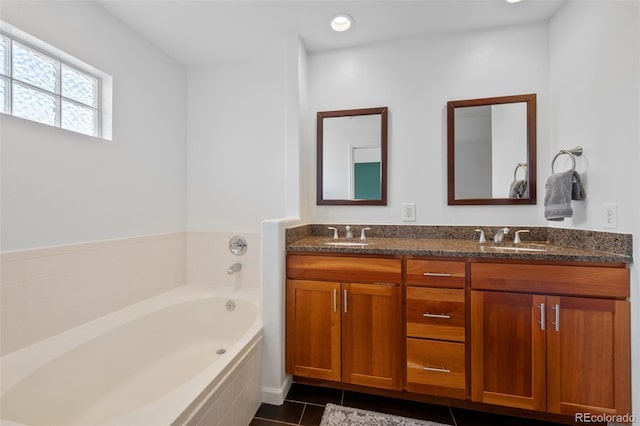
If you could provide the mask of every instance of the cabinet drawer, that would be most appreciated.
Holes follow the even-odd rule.
[[[465,374],[465,345],[461,343],[444,342],[438,341],[407,338],[407,391],[464,398],[466,385]]]
[[[584,266],[544,265],[509,263],[504,264],[496,263],[471,263],[471,287],[475,289],[509,291],[515,291],[584,296],[621,298],[628,298],[630,291],[629,282],[629,269],[616,267]]]
[[[332,256],[316,256],[289,254],[287,258],[287,277],[293,279],[306,279],[363,282],[379,282],[400,284],[402,276],[401,258],[374,257]]]
[[[463,342],[465,338],[465,294],[463,289],[452,289],[417,287],[407,287],[407,336],[441,339]]]
[[[465,284],[465,262],[459,261],[446,261],[409,259],[407,262],[407,284],[412,285],[426,285],[434,287],[460,288],[464,288]]]

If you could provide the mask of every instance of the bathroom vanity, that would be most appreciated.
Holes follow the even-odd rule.
[[[478,245],[469,229],[423,229],[408,233],[419,238],[395,237],[389,229],[380,229],[363,245],[332,245],[322,226],[308,226],[307,235],[299,229],[291,233],[287,256],[286,369],[296,380],[398,397],[483,410],[500,411],[567,422],[577,413],[622,414],[630,413],[630,350],[629,273],[630,253],[619,248],[630,247],[631,241],[611,241],[611,252],[560,246],[559,241],[517,246],[507,243],[497,249],[491,244]],[[558,239],[553,230],[533,229],[539,238]],[[608,247],[600,241],[597,247]]]
[[[402,346],[402,290],[402,259],[397,257],[309,256],[292,254],[287,257],[287,370],[295,375],[387,389],[402,390],[402,351],[397,350]]]
[[[629,270],[622,265],[576,264],[560,264],[491,262],[470,263],[471,399],[475,401],[560,414],[571,414],[589,412],[596,414],[627,414],[630,410],[630,322],[629,303],[626,299],[629,295]]]

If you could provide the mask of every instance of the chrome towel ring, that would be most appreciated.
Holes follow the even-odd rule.
[[[514,171],[514,181],[517,180],[516,173],[517,175],[518,169],[522,168],[524,173],[524,178],[522,179],[526,180],[527,178],[527,163],[517,163],[516,167]]]
[[[554,165],[557,158],[561,155],[568,155],[571,157],[572,163],[572,171],[575,171],[576,166],[576,162],[575,157],[577,156],[581,156],[583,152],[583,147],[579,146],[572,149],[566,150],[560,150],[554,157],[552,161],[551,166],[552,174],[556,173],[555,172],[554,169]]]

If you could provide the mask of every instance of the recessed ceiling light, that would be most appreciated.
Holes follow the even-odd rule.
[[[521,1],[522,0],[505,0],[509,3],[517,3]]]
[[[352,27],[354,21],[352,17],[346,14],[338,14],[332,18],[331,23],[331,27],[334,31],[341,32],[346,31]]]

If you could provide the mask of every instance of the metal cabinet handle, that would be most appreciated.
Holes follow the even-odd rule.
[[[540,309],[540,320],[538,321],[540,325],[540,329],[543,330],[545,330],[545,305],[546,304],[542,303],[537,307]]]
[[[552,309],[555,311],[555,322],[552,322],[555,328],[555,331],[558,332],[559,330],[559,320],[560,308],[558,304],[555,304]]]
[[[347,295],[347,291],[345,288],[344,293],[344,313],[346,313],[348,312],[347,303],[348,300]]]
[[[452,316],[443,313],[441,314],[433,314],[426,312],[428,313],[423,313],[423,317],[432,318],[450,319],[451,317]]]
[[[427,367],[423,367],[423,370],[437,372],[445,373],[449,373],[452,371],[449,369],[441,368],[437,368],[431,367],[425,366]]]
[[[429,272],[424,272],[423,274],[424,276],[441,277],[449,277],[452,275],[449,273]]]
[[[337,289],[334,288],[333,291],[333,309],[334,313],[337,312]]]

